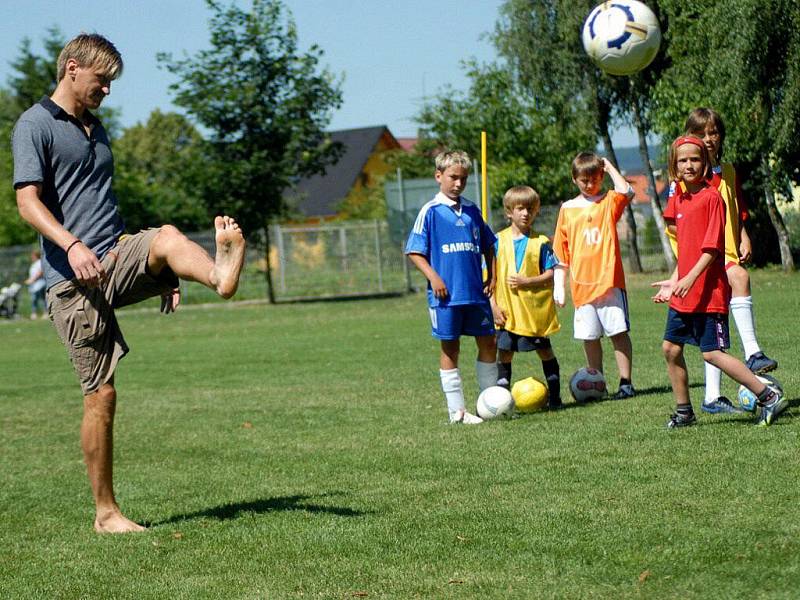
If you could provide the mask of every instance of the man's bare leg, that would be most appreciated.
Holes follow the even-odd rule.
[[[145,528],[126,518],[121,512],[115,500],[113,489],[113,424],[116,401],[116,392],[112,382],[103,385],[95,392],[84,397],[84,414],[81,427],[81,445],[96,506],[95,530],[102,533],[119,533],[143,531]]]
[[[170,225],[163,226],[152,242],[148,259],[148,267],[153,274],[158,275],[166,265],[181,279],[198,282],[214,290],[223,298],[230,298],[235,294],[245,255],[245,241],[238,225],[232,218],[226,216],[217,217],[214,222],[216,233],[216,254],[213,260],[202,247],[190,240],[176,228]]]

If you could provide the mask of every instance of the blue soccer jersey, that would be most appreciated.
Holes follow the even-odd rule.
[[[423,255],[445,284],[450,295],[440,300],[434,296],[429,282],[427,287],[429,307],[479,304],[489,301],[483,292],[482,255],[495,245],[496,237],[484,221],[479,209],[466,199],[461,198],[459,211],[455,211],[455,203],[440,192],[435,198],[422,207],[407,240],[405,253]]]

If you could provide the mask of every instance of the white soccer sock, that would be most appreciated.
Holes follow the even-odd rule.
[[[715,366],[705,361],[705,397],[704,402],[709,403],[721,396],[721,370]]]
[[[452,419],[459,411],[465,410],[465,403],[462,386],[462,381],[459,368],[449,370],[444,370],[440,369],[440,378],[443,391],[446,399],[449,415]]]
[[[745,359],[760,351],[760,347],[756,340],[755,328],[753,310],[752,296],[745,297],[735,297],[730,300],[730,310],[733,315],[740,338],[743,344]]]
[[[479,389],[481,392],[489,387],[497,385],[498,376],[497,363],[495,362],[487,363],[479,361],[476,361],[476,371]]]

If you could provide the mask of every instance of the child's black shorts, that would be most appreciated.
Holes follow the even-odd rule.
[[[498,329],[497,334],[497,346],[500,350],[516,352],[528,352],[536,350],[546,350],[552,347],[549,338],[545,337],[522,336],[502,329]]]
[[[668,312],[664,340],[678,344],[688,344],[698,346],[702,352],[707,352],[726,349],[730,347],[729,327],[727,314],[709,313],[680,313],[671,308]]]

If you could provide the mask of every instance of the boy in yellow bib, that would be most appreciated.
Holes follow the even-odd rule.
[[[527,352],[535,350],[541,360],[549,392],[548,408],[561,409],[559,365],[548,337],[560,329],[552,294],[554,268],[558,263],[547,236],[533,232],[532,227],[540,208],[540,198],[537,192],[527,185],[509,188],[503,199],[505,214],[512,224],[498,233],[496,245],[497,282],[495,293],[490,299],[497,329],[498,363],[498,385],[510,388],[512,377],[512,360],[515,352]]]

